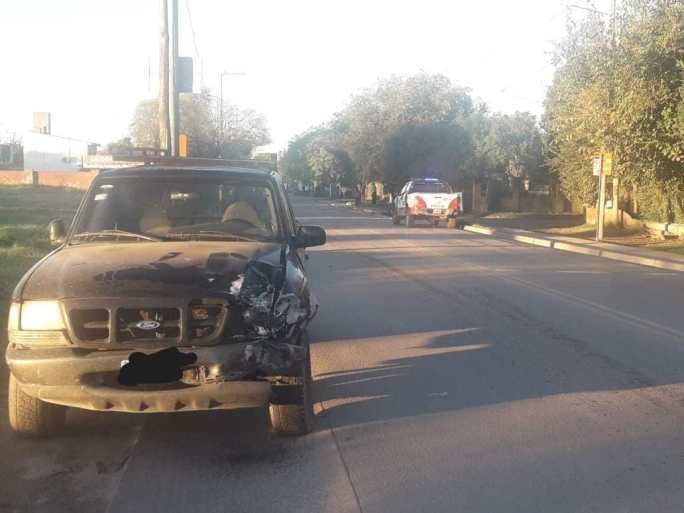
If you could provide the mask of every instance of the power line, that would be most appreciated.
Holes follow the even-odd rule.
[[[203,68],[201,59],[197,44],[196,37],[193,24],[189,0],[185,0],[186,9],[188,18],[195,55],[200,65],[200,79],[203,85],[204,83]]]

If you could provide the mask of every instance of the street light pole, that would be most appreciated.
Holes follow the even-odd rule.
[[[596,240],[599,242],[603,240],[604,236],[605,216],[605,203],[606,181],[606,177],[602,168],[599,177],[599,197],[597,213]]]
[[[244,76],[247,74],[243,72],[230,72],[224,71],[219,74],[219,105],[218,120],[219,124],[218,131],[218,148],[221,153],[221,146],[223,142],[224,123],[223,116],[223,76]]]
[[[605,226],[606,182],[606,175],[607,167],[605,164],[605,158],[602,159],[601,173],[599,179],[599,205],[597,223],[596,240],[600,242],[604,237]],[[612,0],[610,17],[611,31],[611,75],[608,96],[608,106],[610,110],[613,107],[615,83],[615,56],[616,26],[615,22],[616,16],[616,0]],[[610,153],[610,174],[613,175],[613,164],[614,152]],[[613,196],[617,198],[616,184],[619,182],[613,177]],[[613,203],[612,208],[616,209],[620,206]],[[614,135],[611,129],[611,135]],[[611,144],[611,151],[613,149]]]
[[[611,41],[612,73],[610,82],[608,104],[610,109],[612,107],[614,91],[615,44],[616,32],[616,0],[612,0],[610,13],[587,7],[578,5],[567,5],[568,9],[573,8],[588,11],[593,13],[610,17],[611,35]],[[599,175],[599,184],[596,226],[596,241],[602,241],[604,237],[605,217],[606,174],[604,172],[603,159],[602,157]],[[611,175],[612,173],[612,166],[614,153],[611,153]],[[614,204],[613,209],[619,206]],[[617,196],[614,190],[613,196]]]
[[[572,8],[579,9],[603,15],[609,15],[609,13],[595,9],[584,6],[569,4],[571,5],[567,5],[567,9]]]

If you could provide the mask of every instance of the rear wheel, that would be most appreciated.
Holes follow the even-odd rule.
[[[312,385],[313,382],[311,368],[310,351],[307,343],[306,362],[304,366],[303,375],[299,378],[290,378],[291,383],[276,385],[277,397],[285,398],[283,402],[271,403],[269,409],[271,424],[275,432],[281,435],[294,436],[310,433],[313,428],[314,417],[313,412]]]
[[[64,427],[66,416],[66,407],[45,402],[25,394],[14,377],[10,373],[8,396],[9,422],[13,431],[22,435],[38,437],[48,437],[60,431]]]

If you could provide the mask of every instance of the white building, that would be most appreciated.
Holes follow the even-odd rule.
[[[76,171],[82,169],[88,155],[95,154],[97,145],[91,142],[67,137],[59,136],[31,131],[24,134],[23,140],[24,152],[24,169],[39,171]]]

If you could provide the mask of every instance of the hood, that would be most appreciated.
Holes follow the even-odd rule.
[[[159,242],[100,244],[86,244],[71,246],[58,250],[39,263],[26,280],[21,293],[22,300],[79,298],[179,296],[191,297],[230,296],[231,283],[242,274],[250,261],[259,260],[274,266],[278,265],[281,245],[277,243],[243,242],[184,242]]]

